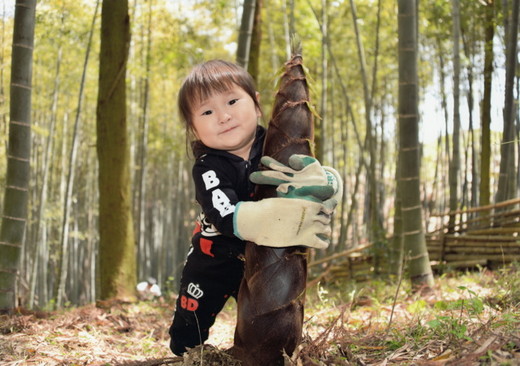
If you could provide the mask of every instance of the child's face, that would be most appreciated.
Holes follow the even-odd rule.
[[[193,125],[196,135],[204,145],[215,149],[224,150],[239,156],[247,160],[249,157],[249,153],[255,137],[257,122],[260,113],[253,100],[242,88],[234,84],[232,88],[225,92],[212,94],[209,98],[193,105],[192,118]]]

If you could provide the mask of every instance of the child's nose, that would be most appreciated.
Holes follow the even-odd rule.
[[[231,117],[229,113],[225,112],[222,112],[220,116],[220,122],[221,124],[225,123],[229,121]]]

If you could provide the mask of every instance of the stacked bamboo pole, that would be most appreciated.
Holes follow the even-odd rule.
[[[455,267],[482,265],[494,266],[520,260],[520,211],[518,207],[520,199],[514,199],[494,205],[474,208],[462,211],[452,212],[435,216],[442,217],[444,222],[449,216],[455,215],[466,219],[461,220],[452,227],[443,226],[427,235],[427,242],[430,259],[437,264]]]
[[[467,210],[434,215],[431,216],[440,218],[444,224],[426,236],[430,260],[434,267],[469,268],[479,266],[488,266],[493,267],[520,260],[520,211],[518,207],[520,203],[520,199],[514,199],[494,205],[472,208]],[[334,279],[343,278],[355,280],[363,280],[371,276],[374,272],[372,265],[372,257],[369,251],[371,244],[366,244],[358,247],[346,250],[310,263],[308,268],[320,267],[320,275],[309,284],[313,284],[321,279]],[[449,215],[456,215],[459,219],[452,228],[448,227]]]

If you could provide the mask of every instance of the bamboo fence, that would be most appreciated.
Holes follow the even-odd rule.
[[[439,218],[441,225],[435,230],[427,234],[426,238],[430,259],[433,265],[443,267],[470,267],[478,265],[494,267],[515,261],[520,261],[520,212],[518,208],[520,202],[518,198],[496,204],[432,216]],[[450,216],[456,216],[457,220],[453,228],[447,225]]]
[[[436,219],[437,227],[430,232],[426,234],[427,246],[432,267],[436,269],[457,268],[470,268],[478,266],[484,266],[492,268],[516,261],[520,261],[520,197],[496,204],[441,214],[434,214],[429,217]],[[373,276],[375,271],[371,251],[372,244],[368,243],[308,263],[311,272],[318,267],[317,276],[309,282],[308,287],[323,279],[347,278],[359,281],[368,279]],[[448,227],[449,217],[455,215],[456,219],[453,227]]]

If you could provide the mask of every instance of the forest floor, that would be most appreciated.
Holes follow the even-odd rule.
[[[285,365],[474,365],[520,365],[520,265],[493,271],[484,270],[461,273],[453,273],[437,277],[433,290],[420,296],[413,294],[405,280],[400,285],[378,280],[361,283],[339,281],[318,284],[307,291],[303,342],[290,357],[286,356]],[[20,310],[16,315],[1,315],[0,320],[0,365],[172,365],[176,366],[197,365],[240,365],[224,351],[232,347],[236,307],[231,301],[218,317],[206,346],[193,349],[182,358],[173,357],[168,347],[169,338],[167,332],[173,311],[174,295],[152,301],[133,303],[101,303],[51,312],[32,312]]]

